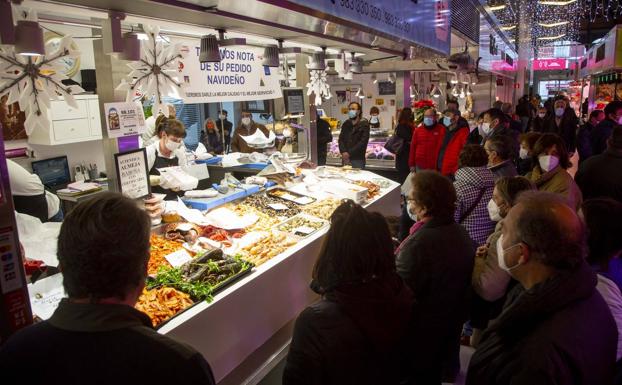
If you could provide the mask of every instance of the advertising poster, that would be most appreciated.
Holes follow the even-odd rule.
[[[199,63],[200,48],[198,42],[186,43],[191,49],[185,60],[180,60],[180,77],[186,84],[184,93],[182,97],[185,103],[204,103],[246,101],[276,99],[282,96],[278,68],[265,67],[262,65],[264,48],[245,46],[220,47],[221,62],[209,63]]]
[[[140,104],[131,102],[127,103],[123,102],[117,103],[104,103],[105,118],[108,134],[110,138],[114,138],[139,135],[146,131],[145,119],[143,110]]]

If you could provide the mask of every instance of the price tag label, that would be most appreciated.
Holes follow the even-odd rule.
[[[295,200],[296,203],[303,205],[309,204],[309,203],[313,202],[313,199],[308,197],[300,197]]]
[[[294,230],[294,234],[297,234],[308,235],[314,232],[316,230],[312,228],[307,226],[300,226]]]
[[[275,203],[271,204],[268,204],[268,206],[275,210],[285,210],[289,209],[286,205],[279,203]]]
[[[174,267],[178,267],[191,260],[192,258],[188,252],[184,249],[182,249],[178,251],[165,256],[165,259]]]

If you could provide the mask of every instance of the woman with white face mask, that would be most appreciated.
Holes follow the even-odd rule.
[[[552,116],[545,119],[542,132],[553,133],[557,134],[562,138],[567,150],[571,155],[576,151],[576,133],[578,129],[579,121],[574,110],[568,107],[568,103],[566,99],[562,98],[557,98],[554,103]]]
[[[380,111],[379,111],[378,107],[374,106],[370,108],[370,119],[369,117],[370,128],[380,128],[381,126],[379,115]]]
[[[231,151],[234,152],[246,153],[259,152],[263,152],[263,149],[256,149],[247,144],[246,140],[241,136],[251,136],[259,129],[268,139],[270,132],[264,125],[256,123],[253,119],[252,114],[245,110],[241,115],[240,123],[236,128],[231,140]]]
[[[148,168],[152,186],[152,192],[166,194],[165,200],[175,199],[179,194],[176,188],[160,187],[160,172],[158,169],[170,167],[179,166],[183,168],[187,168],[187,162],[183,140],[186,136],[186,131],[182,122],[178,120],[169,118],[163,119],[159,128],[160,139],[147,147],[146,146]]]
[[[471,338],[471,345],[476,346],[481,335],[481,331],[486,328],[489,320],[494,319],[500,310],[511,278],[509,274],[500,267],[498,263],[497,242],[501,235],[503,224],[503,220],[515,202],[521,192],[535,189],[533,183],[524,177],[503,177],[496,182],[492,198],[488,204],[489,218],[497,223],[494,233],[489,236],[485,244],[478,247],[476,255],[472,278],[472,284],[475,294],[472,301],[471,314],[471,326],[475,329]]]
[[[459,369],[459,348],[463,319],[463,313],[466,309],[465,298],[469,290],[475,247],[467,232],[453,219],[456,203],[456,192],[450,180],[435,171],[423,170],[411,177],[412,187],[406,199],[409,215],[417,221],[411,229],[410,235],[404,240],[396,252],[396,265],[398,273],[412,290],[416,300],[412,331],[417,335],[416,343],[419,354],[414,351],[407,356],[409,367],[412,371],[408,383],[430,383],[453,382]]]
[[[560,194],[567,199],[569,206],[577,210],[580,208],[582,201],[582,193],[572,177],[567,171],[572,165],[563,139],[559,135],[547,133],[542,135],[538,140],[535,145],[532,152],[532,158],[534,166],[531,172],[525,176],[532,181],[540,191],[545,191]]]

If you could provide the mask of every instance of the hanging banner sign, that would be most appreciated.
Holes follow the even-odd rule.
[[[206,103],[244,101],[275,99],[282,97],[278,68],[264,67],[262,63],[263,59],[263,48],[240,46],[220,47],[221,62],[199,63],[200,48],[195,42],[186,44],[191,49],[185,60],[181,60],[179,65],[180,79],[186,83],[185,94],[181,95],[185,103]]]
[[[564,70],[568,68],[566,59],[554,58],[556,59],[537,59],[533,60],[533,70]]]
[[[259,0],[263,2],[287,8],[314,16],[319,12],[342,20],[344,25],[350,25],[355,28],[360,27],[384,33],[389,36],[400,39],[432,49],[444,54],[449,54],[450,45],[450,7],[449,0],[384,0],[380,1],[360,0]]]
[[[146,131],[145,119],[143,110],[141,105],[137,103],[132,103],[118,102],[116,103],[105,103],[104,107],[107,130],[109,138],[114,138],[140,135]]]
[[[134,199],[144,198],[150,194],[150,185],[146,151],[144,148],[123,153],[114,154],[115,164],[119,187],[119,191],[125,196]]]

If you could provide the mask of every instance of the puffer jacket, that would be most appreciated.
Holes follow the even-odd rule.
[[[455,215],[456,222],[464,226],[471,238],[478,246],[484,244],[489,235],[494,231],[495,223],[490,219],[487,206],[492,196],[495,183],[495,178],[493,173],[485,166],[481,167],[465,167],[460,169],[456,172],[454,185],[457,195],[457,199]],[[468,211],[474,205],[476,206],[469,214]]]
[[[532,181],[540,191],[545,191],[560,194],[567,200],[569,206],[578,211],[580,208],[583,200],[581,191],[570,174],[565,170],[559,166],[549,172],[545,173],[541,170],[540,166],[536,165],[532,171],[525,176]]]
[[[571,385],[589,385],[612,384],[617,353],[617,335],[616,324],[606,303],[596,289],[597,277],[587,264],[583,263],[572,271],[561,271],[553,277],[526,290],[520,284],[512,291],[501,315],[490,324],[469,364],[466,385],[489,385],[497,384],[530,385],[558,384]]]
[[[404,353],[407,347],[405,342],[411,321],[411,313],[414,300],[412,292],[397,274],[393,273],[389,276],[377,279],[370,282],[340,286],[334,290],[325,294],[323,299],[305,309],[299,316],[296,322],[283,376],[283,385],[307,385],[355,384],[367,385],[384,384],[399,384]]]
[[[458,169],[458,163],[459,155],[466,143],[470,132],[468,122],[466,126],[460,125],[462,121],[459,121],[454,131],[446,130],[445,136],[450,135],[452,136],[449,138],[444,138],[443,142],[444,148],[441,149],[441,155],[440,153],[438,163],[441,165],[440,170],[441,174],[448,176],[453,176]],[[445,144],[445,139],[448,142]]]
[[[422,124],[416,127],[413,133],[410,147],[409,160],[409,167],[415,167],[419,170],[437,170],[437,161],[440,150],[445,134],[446,127],[438,122],[436,125],[431,128],[426,127]]]

